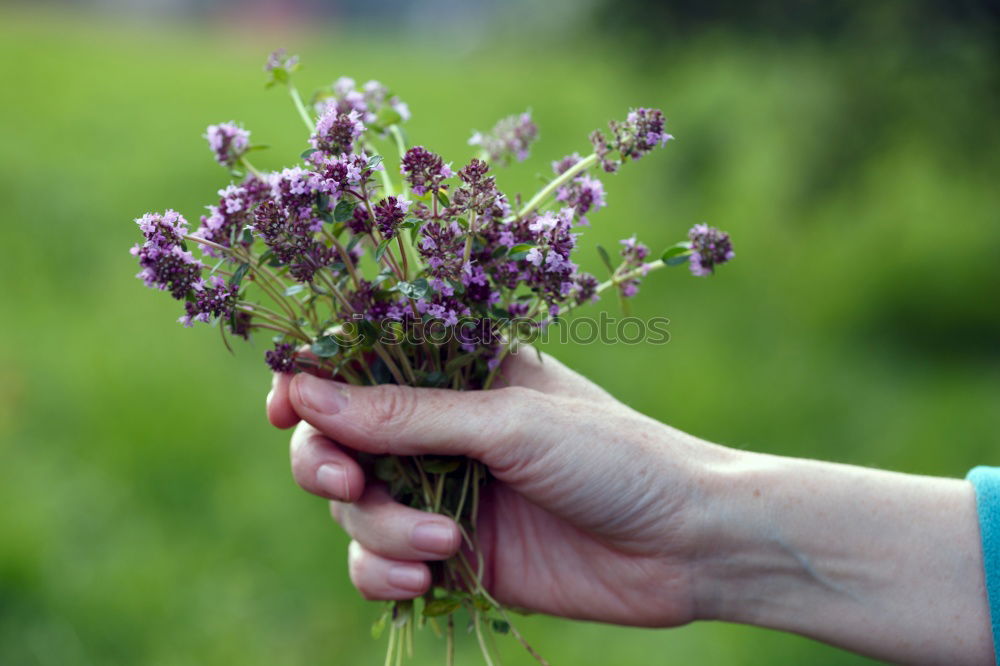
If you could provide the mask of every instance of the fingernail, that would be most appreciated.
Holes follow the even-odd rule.
[[[416,525],[411,534],[411,543],[413,547],[426,552],[446,554],[452,550],[454,543],[454,530],[447,525],[437,522],[427,521]]]
[[[425,585],[425,573],[422,569],[410,566],[402,565],[396,565],[389,569],[387,576],[387,581],[393,587],[412,592],[418,592],[422,591]]]
[[[307,374],[301,373],[293,380],[293,386],[298,395],[299,401],[309,409],[329,415],[337,414],[348,405],[348,393],[337,383],[317,378]]]
[[[316,473],[316,480],[321,490],[330,495],[342,499],[346,499],[350,497],[350,490],[349,483],[346,471],[341,465],[334,463],[328,463],[319,467]]]

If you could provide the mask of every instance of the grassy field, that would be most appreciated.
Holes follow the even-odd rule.
[[[0,9],[0,61],[4,62],[3,146],[0,161],[0,321],[0,665],[376,664],[384,647],[367,636],[378,609],[360,600],[347,582],[344,537],[331,525],[324,503],[296,489],[287,470],[287,435],[267,427],[261,406],[270,379],[262,362],[263,341],[228,356],[211,329],[178,327],[176,302],[143,289],[127,249],[137,238],[133,217],[173,206],[193,220],[227,181],[199,136],[208,123],[236,118],[272,149],[256,159],[267,169],[292,163],[306,140],[286,96],[263,88],[260,67],[267,50],[283,44],[304,57],[303,88],[326,84],[341,74],[387,81],[414,110],[409,136],[459,163],[471,156],[467,132],[530,106],[543,134],[528,162],[499,176],[504,187],[529,193],[552,159],[587,147],[587,133],[636,105],[662,106],[677,142],[607,180],[609,208],[595,216],[583,244],[588,269],[599,271],[595,244],[610,246],[634,231],[653,248],[666,247],[702,219],[731,232],[739,258],[712,279],[696,280],[679,271],[651,275],[634,307],[639,316],[670,316],[672,341],[664,346],[556,346],[549,350],[641,411],[698,435],[737,447],[941,475],[961,476],[973,464],[998,462],[1000,363],[1000,188],[1000,137],[988,63],[974,48],[940,48],[918,56],[885,48],[823,48],[806,42],[780,45],[716,35],[655,54],[632,54],[597,39],[529,45],[506,41],[461,51],[394,38],[341,32],[285,37],[282,42],[189,26],[122,26],[69,16],[17,14]],[[668,631],[638,630],[531,617],[522,630],[554,664],[854,664],[866,661],[798,637],[711,623]],[[438,663],[439,646],[424,636],[416,664]],[[507,664],[531,664],[512,641],[502,642]]]

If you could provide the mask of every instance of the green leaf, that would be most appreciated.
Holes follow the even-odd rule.
[[[507,254],[508,250],[506,246],[501,245],[494,249],[490,256],[494,259],[498,259],[503,256]]]
[[[376,248],[374,253],[375,261],[380,262],[386,251],[387,251],[392,239],[390,238],[386,238],[381,241]]]
[[[530,250],[536,247],[535,245],[527,243],[523,243],[514,246],[511,248],[508,256],[514,260],[521,260],[525,259]]]
[[[497,633],[502,634],[506,634],[510,632],[511,627],[508,621],[499,619],[495,619],[491,622],[493,630]]]
[[[377,286],[392,276],[392,268],[386,267],[376,275],[372,282],[373,286]]]
[[[315,152],[317,152],[317,149],[310,147],[302,152],[299,159],[306,160]]]
[[[602,245],[597,245],[596,249],[603,263],[610,273],[614,273],[615,270],[613,266],[609,255],[606,249]]]
[[[451,204],[446,194],[441,190],[436,190],[436,196],[438,200],[443,206],[447,207]]]
[[[412,299],[419,299],[424,297],[427,293],[429,289],[429,284],[425,278],[419,278],[411,282],[400,281],[395,288],[406,297]]]
[[[661,260],[668,265],[677,265],[686,262],[691,252],[691,244],[687,241],[681,241],[667,248],[661,255]]]
[[[252,244],[254,239],[253,232],[249,226],[245,226],[242,231],[242,239],[243,243],[248,244]]]
[[[244,262],[238,267],[229,281],[229,285],[235,285],[238,287],[249,270],[250,266],[249,263]]]
[[[383,156],[379,155],[373,155],[368,161],[366,165],[368,169],[373,170],[377,168],[381,164],[383,160]]]
[[[419,463],[425,473],[444,474],[457,470],[461,464],[461,460],[454,458],[425,458]]]
[[[317,339],[311,346],[312,353],[321,358],[328,358],[337,354],[340,348],[338,340],[333,335],[326,335]]]
[[[373,624],[371,628],[371,634],[374,639],[379,639],[387,626],[389,615],[389,608],[387,607],[385,611],[381,615]]]
[[[285,296],[292,296],[301,292],[305,289],[305,286],[301,284],[294,284],[286,288],[283,292]]]
[[[361,241],[362,237],[361,235],[352,235],[345,249],[349,252],[354,249],[357,244]]]
[[[409,217],[400,224],[398,228],[401,229],[411,229],[419,227],[422,223],[421,219],[414,217]]]
[[[443,599],[435,599],[427,601],[422,614],[427,617],[438,617],[448,615],[458,610],[461,606],[460,600],[452,598],[447,598]]]
[[[285,83],[289,82],[289,74],[287,70],[282,67],[277,67],[272,70],[272,75],[274,80],[278,82]]]
[[[270,146],[265,144],[261,144],[259,145],[252,145],[248,147],[243,152],[246,153],[257,151],[265,150],[270,148]]]
[[[336,205],[334,209],[334,220],[339,223],[344,222],[351,218],[358,203],[349,201],[345,199],[341,199]]]

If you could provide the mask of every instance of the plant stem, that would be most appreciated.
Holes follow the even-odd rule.
[[[261,172],[252,165],[244,156],[240,156],[240,161],[245,168],[251,173],[259,180],[263,180],[263,176]]]
[[[389,126],[389,131],[393,138],[399,153],[401,159],[404,157],[407,150],[405,141],[399,127],[395,124]]]
[[[650,272],[664,268],[667,265],[661,260],[656,260],[618,276],[612,278],[598,285],[594,293],[600,293],[613,286],[615,286],[632,279],[644,276]],[[580,306],[582,304],[571,303],[560,309],[558,317]]]
[[[481,628],[480,613],[478,610],[473,612],[473,615],[475,631],[480,648],[487,666],[493,666],[493,662],[489,653],[489,651],[485,643]]]
[[[394,196],[394,187],[386,169],[383,167],[378,171],[380,179],[382,182],[385,197]],[[369,143],[367,142],[363,144],[366,153],[370,153],[369,157],[378,154],[375,148]]]
[[[522,208],[515,216],[508,218],[510,220],[524,217],[539,207],[549,195],[551,195],[556,189],[570,180],[583,171],[597,163],[598,157],[596,153],[592,153],[575,164],[550,182],[543,188],[526,204]]]
[[[288,87],[289,93],[298,112],[310,133],[311,134],[315,132],[315,126],[308,112],[296,87],[290,83],[288,83]]]
[[[453,615],[448,615],[446,646],[446,666],[454,666],[454,650],[455,646],[454,627]]]

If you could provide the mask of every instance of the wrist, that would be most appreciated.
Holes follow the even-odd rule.
[[[798,633],[877,658],[918,663],[973,663],[991,649],[975,508],[970,485],[958,480],[916,476],[838,464],[733,451],[729,456],[701,469],[702,509],[697,526],[697,556],[693,564],[694,594],[697,617],[749,624]]]

